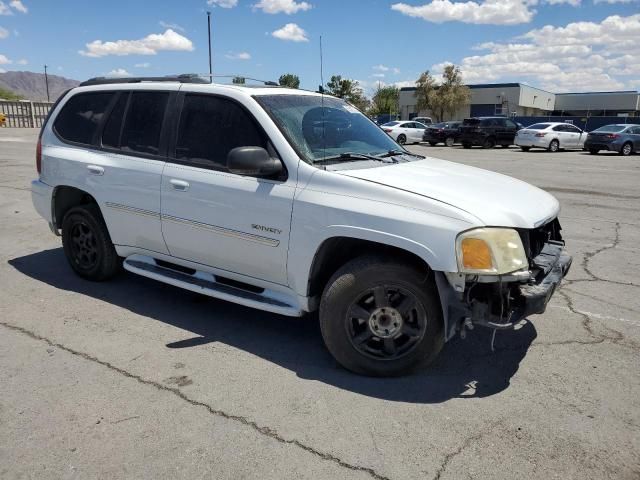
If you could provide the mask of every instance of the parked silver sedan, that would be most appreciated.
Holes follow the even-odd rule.
[[[556,152],[561,149],[582,149],[587,135],[587,133],[572,124],[556,122],[546,122],[534,124],[518,131],[515,138],[515,144],[520,147],[523,151],[527,151],[532,148],[541,148],[546,149],[551,152]]]

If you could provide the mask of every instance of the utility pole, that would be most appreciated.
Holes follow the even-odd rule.
[[[208,35],[208,45],[209,65],[209,69],[210,83],[213,83],[212,62],[211,41],[211,12],[207,10]]]
[[[47,98],[47,102],[50,102],[49,88],[48,81],[47,69],[47,65],[45,63],[44,67],[44,71],[46,88]]]

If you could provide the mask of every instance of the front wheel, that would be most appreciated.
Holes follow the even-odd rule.
[[[111,241],[106,225],[103,220],[99,209],[95,203],[72,208],[65,214],[62,225],[62,241],[65,254],[70,265],[76,274],[86,279],[94,281],[101,281],[113,277],[120,269],[120,260]]]
[[[622,147],[620,151],[620,155],[627,156],[629,156],[632,152],[632,144],[630,143],[625,143]]]
[[[397,143],[404,145],[406,142],[406,136],[403,134],[402,134],[397,137]]]
[[[432,362],[441,350],[444,340],[442,312],[433,274],[428,275],[406,264],[399,263],[390,258],[364,256],[347,263],[333,275],[325,288],[320,305],[320,324],[323,338],[329,351],[342,366],[356,373],[373,376],[396,376],[405,374],[417,367]]]
[[[490,137],[486,139],[483,144],[483,148],[488,149],[494,148],[495,144],[495,140],[492,138]]]
[[[548,147],[548,151],[551,152],[557,152],[559,149],[559,141],[555,139],[551,141]]]
[[[447,137],[445,140],[445,146],[450,147],[451,147],[454,145],[455,141],[456,140],[452,137]]]

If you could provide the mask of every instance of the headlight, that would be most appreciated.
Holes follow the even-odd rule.
[[[500,275],[510,273],[528,267],[528,263],[520,236],[515,230],[504,228],[479,228],[461,233],[456,240],[456,253],[459,272],[471,274],[487,274]]]

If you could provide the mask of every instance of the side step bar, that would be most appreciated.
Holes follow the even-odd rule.
[[[283,315],[299,317],[303,314],[300,308],[286,302],[286,295],[279,292],[267,290],[261,293],[252,292],[214,281],[215,277],[211,274],[200,271],[190,274],[159,266],[155,262],[153,258],[137,254],[126,258],[122,265],[127,271],[184,289],[219,299],[228,301],[249,307]]]

